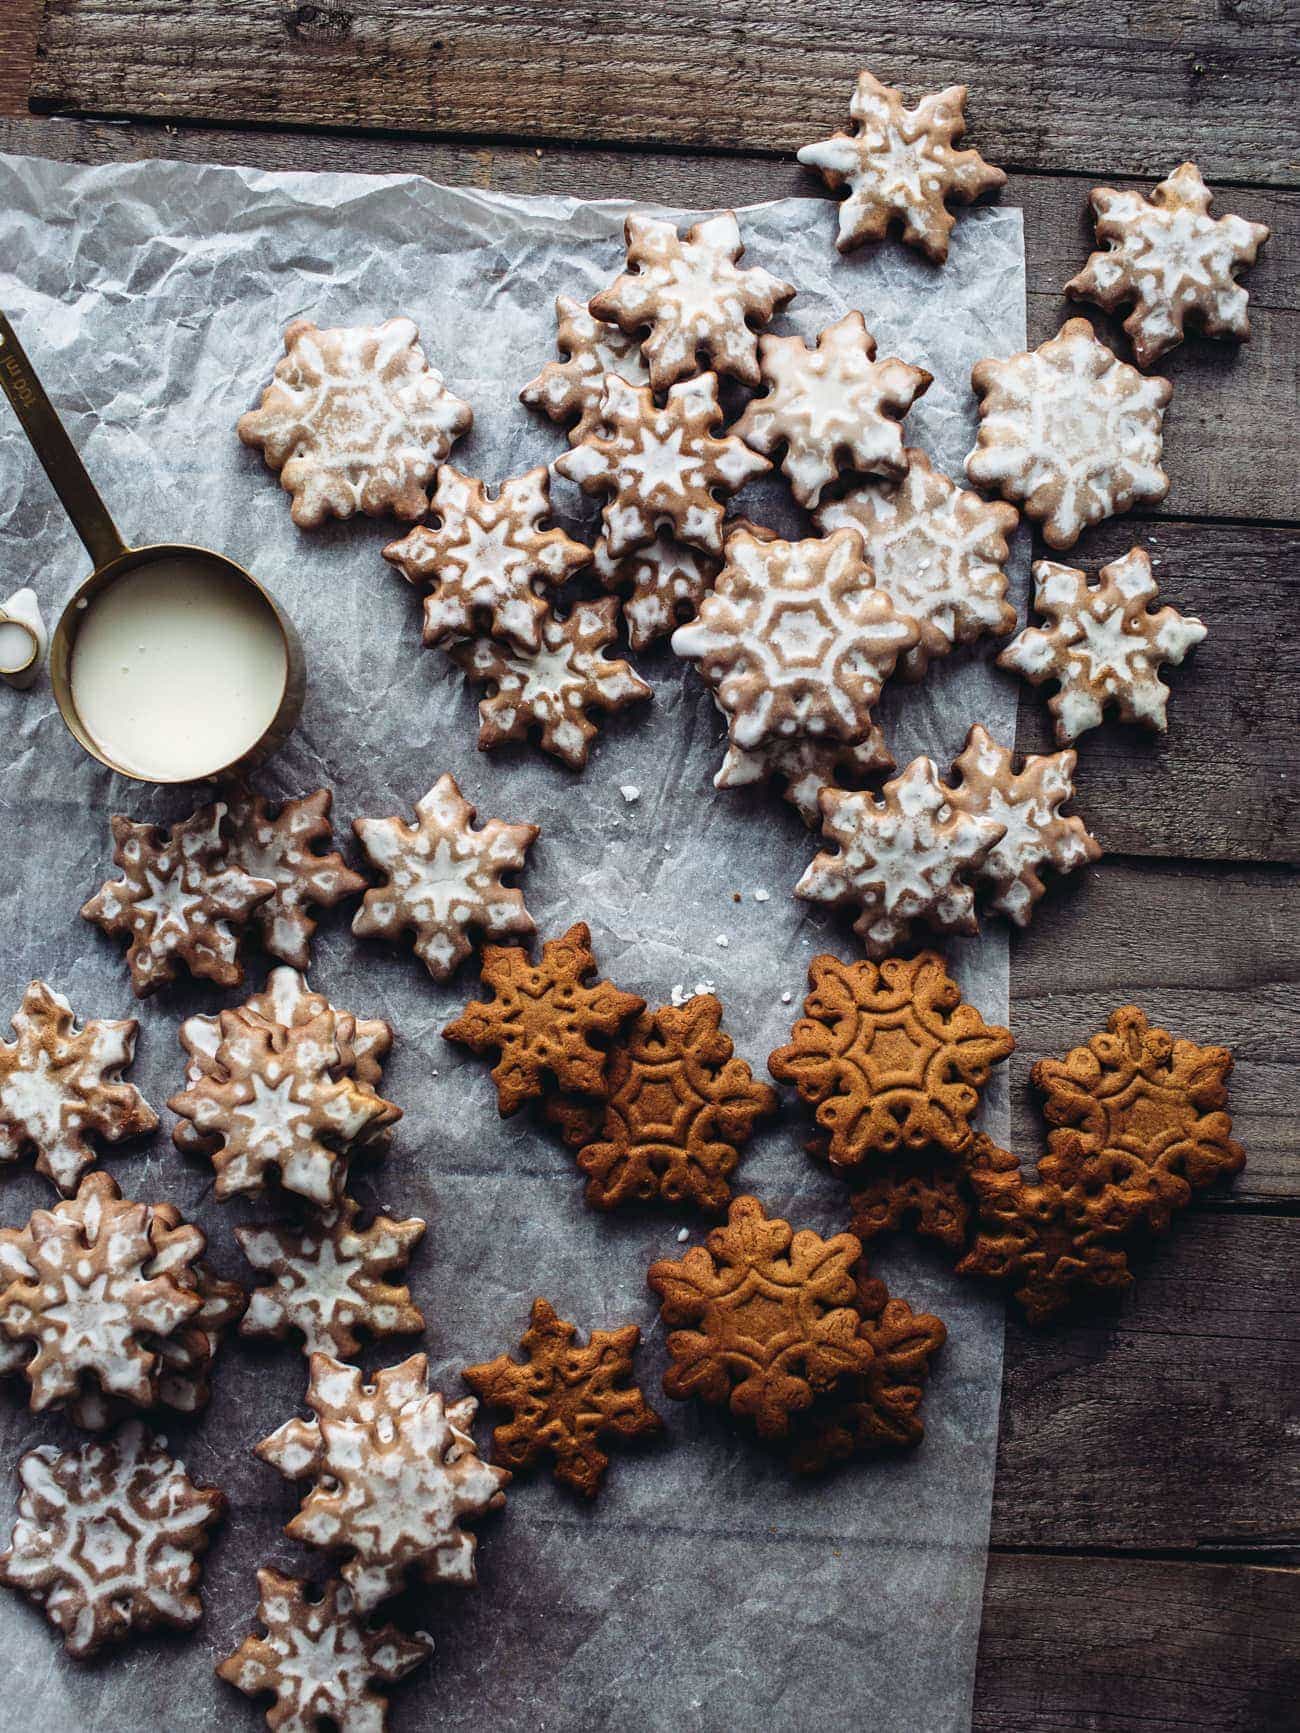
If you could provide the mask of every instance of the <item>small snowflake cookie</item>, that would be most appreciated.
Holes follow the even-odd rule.
[[[1161,466],[1163,417],[1174,390],[1167,380],[1146,378],[1098,340],[1086,319],[1074,318],[1038,349],[975,364],[971,385],[980,398],[981,424],[976,445],[965,461],[967,474],[977,485],[1023,503],[1024,514],[1041,523],[1044,541],[1057,550],[1072,546],[1084,528],[1141,504],[1157,504],[1169,493],[1169,478]]]
[[[321,845],[332,841],[332,793],[327,787],[284,802],[273,817],[266,797],[242,787],[229,794],[227,857],[230,863],[257,879],[271,880],[275,888],[271,897],[254,908],[252,919],[268,952],[297,969],[306,969],[310,960],[310,946],[317,924],[309,909],[328,908],[366,888],[366,880],[350,869],[338,851],[321,852]]]
[[[639,339],[593,317],[584,304],[565,294],[556,297],[557,347],[565,359],[547,363],[538,375],[520,391],[520,398],[527,406],[540,410],[554,422],[568,426],[569,442],[575,445],[601,427],[601,409],[606,374],[615,373],[635,386],[648,382],[649,373],[642,358]]]
[[[1157,671],[1166,662],[1176,665],[1208,635],[1204,623],[1167,606],[1149,612],[1159,593],[1148,554],[1136,547],[1101,569],[1094,585],[1083,571],[1049,561],[1035,563],[1035,609],[1050,622],[1046,627],[1028,626],[998,657],[999,667],[1018,673],[1035,686],[1055,680],[1059,688],[1047,702],[1054,717],[1057,743],[1064,746],[1101,722],[1107,705],[1113,705],[1121,720],[1165,732],[1169,691]]]
[[[864,70],[859,75],[849,110],[855,129],[799,149],[798,161],[821,174],[832,191],[848,186],[849,196],[840,204],[837,246],[842,253],[885,236],[892,222],[900,224],[903,240],[938,265],[946,260],[954,218],[946,208],[947,200],[967,203],[1005,184],[1005,172],[989,164],[973,149],[954,149],[954,141],[965,133],[964,107],[968,89],[963,84],[925,95],[915,109],[906,108],[901,94]]]
[[[678,624],[695,617],[705,595],[711,590],[722,563],[681,543],[661,531],[656,540],[616,560],[602,539],[595,547],[592,571],[607,591],[621,595],[630,648],[637,652],[649,647],[656,639],[671,634]]]
[[[243,444],[260,449],[293,501],[291,516],[301,528],[317,527],[328,517],[392,514],[409,522],[420,518],[427,506],[427,487],[436,470],[473,421],[470,407],[447,391],[441,374],[427,362],[412,320],[399,316],[376,326],[319,329],[307,319],[294,320],[284,332],[285,352],[258,408],[241,416],[236,429]]]
[[[755,332],[795,295],[795,288],[760,268],[740,269],[736,262],[744,251],[736,216],[730,211],[697,223],[681,238],[673,222],[634,214],[625,223],[628,269],[609,287],[592,298],[588,308],[595,318],[615,324],[628,335],[643,335],[641,350],[648,365],[650,384],[658,392],[698,370],[701,354],[712,369],[755,387],[759,382]]]
[[[1267,226],[1231,215],[1213,219],[1209,214],[1212,197],[1196,164],[1187,161],[1156,187],[1149,198],[1137,191],[1096,187],[1089,195],[1102,248],[1092,254],[1081,272],[1064,286],[1070,299],[1092,301],[1110,313],[1131,305],[1124,327],[1139,365],[1148,368],[1183,340],[1187,323],[1209,338],[1249,339],[1248,293],[1237,281],[1238,272],[1254,263],[1270,232]]]
[[[821,822],[819,798],[822,789],[830,785],[857,786],[871,777],[897,768],[879,727],[874,723],[865,739],[854,744],[826,737],[797,736],[769,741],[754,749],[743,749],[729,742],[724,759],[713,780],[716,788],[746,787],[775,778],[782,784],[783,797],[794,806],[808,828],[817,829]]]

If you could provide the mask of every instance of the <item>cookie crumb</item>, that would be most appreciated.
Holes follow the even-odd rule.
[[[684,1227],[678,1231],[677,1237],[678,1243],[686,1243],[690,1236],[689,1229]]]
[[[710,980],[703,980],[695,983],[692,988],[681,983],[676,984],[672,987],[670,996],[672,1005],[676,1007],[680,1007],[696,996],[710,994],[714,991],[715,983]]]
[[[625,802],[630,805],[638,801],[641,795],[641,790],[639,786],[631,783],[620,785],[620,792]]]
[[[716,936],[715,943],[720,948],[728,948],[730,943],[729,938],[726,934],[721,933]]]
[[[784,991],[781,996],[781,1004],[788,1004],[792,1002],[792,993],[789,991]]]
[[[770,898],[770,893],[764,888],[758,888],[753,891],[753,901],[760,903],[766,903]]]

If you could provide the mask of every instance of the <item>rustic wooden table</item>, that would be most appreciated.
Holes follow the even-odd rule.
[[[1144,1264],[1132,1294],[1113,1316],[1042,1336],[1009,1325],[998,1473],[975,1710],[979,1733],[1061,1733],[1143,1727],[1249,1733],[1300,1726],[1300,1499],[1297,1495],[1297,1253],[1300,1249],[1300,810],[1294,782],[1300,672],[1300,537],[1297,533],[1298,143],[1295,0],[1009,0],[853,7],[848,0],[655,0],[644,6],[496,0],[324,0],[0,0],[0,148],[93,163],[154,156],[273,167],[416,171],[450,183],[715,206],[817,189],[792,161],[795,147],[843,123],[851,81],[862,62],[913,93],[963,79],[971,84],[974,140],[1012,173],[1003,198],[1025,210],[1031,342],[1051,334],[1065,310],[1060,288],[1089,251],[1085,193],[1096,179],[1157,177],[1191,155],[1229,208],[1272,226],[1272,240],[1249,280],[1254,338],[1246,349],[1192,340],[1169,357],[1168,502],[1144,522],[1103,525],[1078,550],[1090,565],[1141,539],[1158,554],[1166,599],[1210,622],[1210,638],[1178,675],[1167,740],[1108,726],[1087,739],[1078,792],[1109,853],[1013,950],[1016,1148],[1036,1148],[1043,1132],[1024,1090],[1029,1064],[1090,1034],[1113,1006],[1134,999],[1170,1028],[1236,1050],[1233,1109],[1250,1164],[1231,1194],[1199,1204]],[[1020,713],[1020,745],[1045,747],[1044,708],[1028,694]]]

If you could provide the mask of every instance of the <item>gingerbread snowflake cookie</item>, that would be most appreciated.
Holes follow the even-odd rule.
[[[241,787],[228,796],[226,855],[229,863],[259,880],[270,880],[274,886],[272,896],[254,909],[252,919],[266,949],[285,963],[302,970],[309,965],[311,940],[317,925],[310,908],[329,908],[366,888],[366,880],[349,868],[340,853],[320,849],[332,840],[332,793],[327,787],[284,802],[274,816],[265,796]]]
[[[1157,673],[1163,663],[1177,664],[1208,635],[1204,623],[1169,606],[1149,611],[1159,593],[1148,554],[1136,547],[1101,569],[1094,584],[1083,571],[1045,560],[1034,565],[1035,607],[1049,624],[1027,627],[998,657],[998,666],[1019,674],[1035,686],[1056,681],[1058,690],[1048,699],[1058,743],[1064,746],[1101,722],[1107,706],[1113,706],[1121,719],[1164,733],[1169,690]]]
[[[714,778],[715,788],[748,787],[774,778],[780,782],[784,798],[793,805],[807,826],[816,830],[821,824],[820,791],[829,785],[854,786],[896,767],[879,727],[873,722],[866,738],[853,744],[826,737],[797,736],[769,741],[754,749],[743,749],[729,742],[722,764]]]
[[[414,934],[414,949],[435,980],[447,980],[472,949],[470,933],[477,931],[492,939],[530,935],[536,930],[519,888],[506,881],[525,867],[527,852],[540,833],[537,825],[492,819],[475,828],[476,809],[465,800],[454,777],[447,772],[416,804],[414,826],[399,817],[356,819],[353,828],[371,863],[385,876],[386,883],[368,890],[353,922],[354,934],[396,940],[406,933]]]
[[[410,522],[421,517],[427,506],[427,487],[436,470],[473,421],[470,407],[447,390],[440,373],[427,362],[412,320],[399,316],[376,326],[319,329],[307,319],[294,320],[284,332],[285,352],[258,408],[241,416],[236,429],[243,444],[261,449],[268,467],[279,472],[282,487],[293,496],[292,517],[301,528],[317,527],[328,517],[349,518],[359,511],[373,516],[389,512]]]
[[[722,565],[719,561],[688,547],[662,531],[653,542],[618,559],[611,556],[603,540],[595,547],[592,571],[606,589],[623,597],[622,608],[631,649],[638,651],[647,648],[658,638],[671,634],[678,624],[695,617],[705,596],[711,590]]]
[[[772,466],[733,434],[717,436],[724,417],[712,372],[671,385],[663,405],[658,404],[650,387],[634,387],[614,374],[607,378],[601,411],[601,428],[555,460],[554,469],[592,495],[607,495],[603,510],[604,537],[610,557],[617,559],[636,548],[652,543],[661,527],[669,527],[679,540],[714,556],[722,554],[724,499]]]
[[[898,671],[903,679],[920,680],[932,660],[983,635],[1006,636],[1015,627],[1015,610],[1007,600],[1008,538],[1020,519],[1015,508],[1001,501],[988,502],[935,469],[922,451],[912,448],[903,451],[907,471],[896,481],[869,481],[857,484],[841,498],[823,504],[813,516],[823,534],[850,527],[859,531],[877,584],[900,612],[918,621],[920,641],[901,658]]]
[[[966,460],[967,476],[978,485],[1022,504],[1025,515],[1041,523],[1044,540],[1058,550],[1072,546],[1084,528],[1138,505],[1158,503],[1166,497],[1171,483],[1161,465],[1163,416],[1174,390],[1168,380],[1148,378],[1118,358],[1096,338],[1087,319],[1070,319],[1056,336],[1034,350],[975,364],[971,383],[980,400],[981,424],[976,445]]]
[[[433,647],[482,630],[524,654],[534,654],[540,649],[542,628],[550,613],[542,590],[557,590],[573,573],[590,563],[591,551],[555,527],[546,527],[551,513],[549,471],[544,465],[503,481],[495,497],[483,485],[446,464],[440,468],[430,509],[437,520],[433,528],[421,524],[382,552],[411,584],[433,586],[424,603],[423,644]]]
[[[1208,214],[1213,199],[1195,163],[1185,161],[1147,197],[1135,190],[1093,189],[1090,199],[1101,249],[1093,253],[1082,271],[1064,286],[1071,299],[1092,301],[1109,312],[1132,306],[1124,325],[1140,367],[1148,368],[1183,340],[1187,323],[1207,337],[1246,341],[1250,334],[1247,291],[1236,280],[1241,270],[1254,263],[1270,232],[1267,226],[1231,215],[1215,219]]]
[[[901,225],[902,239],[938,265],[946,260],[954,218],[946,207],[948,201],[967,203],[1005,184],[1005,172],[987,163],[975,149],[955,149],[954,142],[964,134],[967,87],[959,84],[925,96],[913,110],[905,107],[902,95],[865,70],[860,73],[849,108],[854,128],[798,150],[799,162],[820,173],[831,190],[850,189],[839,210],[837,246],[842,253],[884,237],[893,223]]]
[[[704,355],[710,368],[755,387],[759,382],[755,332],[795,295],[795,289],[761,268],[740,268],[737,263],[744,250],[736,217],[731,211],[695,224],[682,238],[673,222],[632,214],[625,221],[628,269],[608,288],[594,296],[588,306],[595,318],[613,323],[630,336],[644,334],[640,349],[648,365],[651,386],[659,392],[697,370]]]
[[[783,451],[781,466],[797,501],[809,509],[818,505],[824,487],[838,477],[842,467],[860,472],[898,476],[905,467],[900,420],[932,382],[932,374],[894,357],[876,361],[876,344],[860,311],[852,311],[822,331],[811,349],[801,337],[763,336],[759,343],[762,379],[766,392],[751,401],[731,431],[769,458]]]
[[[256,1454],[291,1480],[314,1481],[285,1532],[296,1541],[347,1556],[339,1572],[353,1594],[357,1611],[365,1614],[402,1589],[409,1577],[428,1584],[474,1585],[476,1538],[462,1524],[502,1506],[510,1472],[481,1462],[469,1430],[478,1404],[471,1398],[451,1404],[428,1386],[427,1359],[422,1353],[376,1373],[369,1383],[360,1370],[324,1354],[312,1355],[306,1402],[314,1417],[289,1420],[256,1447]]]
[[[565,359],[550,362],[520,391],[521,402],[544,413],[549,419],[567,427],[570,444],[576,444],[601,426],[601,409],[606,374],[615,373],[634,386],[648,382],[649,372],[642,358],[639,338],[593,317],[584,304],[563,293],[556,298],[557,347]]]
[[[81,1659],[133,1633],[161,1627],[188,1630],[198,1623],[203,1610],[196,1588],[209,1531],[220,1515],[225,1501],[217,1489],[194,1484],[185,1471],[139,1423],[130,1423],[107,1442],[91,1441],[64,1453],[48,1443],[28,1452],[17,1465],[22,1491],[9,1547],[0,1556],[0,1580],[42,1605],[48,1618],[63,1634],[67,1653]]]

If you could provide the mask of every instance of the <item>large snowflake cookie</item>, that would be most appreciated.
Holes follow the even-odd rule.
[[[1089,195],[1102,248],[1092,254],[1081,272],[1064,286],[1071,299],[1092,301],[1112,313],[1129,304],[1132,309],[1123,323],[1140,367],[1149,367],[1182,341],[1187,322],[1210,338],[1249,339],[1248,293],[1237,281],[1238,272],[1254,263],[1270,232],[1267,226],[1231,215],[1216,219],[1208,215],[1212,197],[1195,163],[1185,162],[1157,187],[1149,198],[1137,191],[1096,187]]]
[[[69,1001],[42,981],[32,981],[10,1021],[16,1038],[10,1043],[0,1038],[0,1166],[16,1162],[26,1151],[34,1152],[36,1168],[66,1197],[74,1191],[81,1174],[95,1162],[92,1136],[110,1144],[154,1131],[159,1118],[135,1086],[122,1080],[122,1072],[133,1062],[139,1025],[136,1019],[90,1019],[79,1029]]]
[[[1022,503],[1026,515],[1041,523],[1044,540],[1058,550],[1072,546],[1084,528],[1141,504],[1157,504],[1169,493],[1169,478],[1161,466],[1163,417],[1174,390],[1168,380],[1148,378],[1118,358],[1097,339],[1087,319],[1074,318],[1038,349],[975,364],[971,382],[980,399],[981,424],[976,445],[965,461],[967,474],[975,484]]]
[[[229,795],[227,857],[230,863],[258,879],[270,880],[275,887],[271,897],[256,907],[252,918],[267,951],[293,967],[304,970],[309,965],[311,940],[318,923],[309,911],[313,907],[329,908],[366,888],[366,880],[350,869],[338,851],[321,852],[321,845],[332,841],[332,791],[323,787],[308,795],[284,801],[274,817],[264,796],[244,787]]]
[[[727,538],[727,564],[695,622],[677,629],[671,642],[676,655],[695,660],[727,716],[731,743],[747,751],[770,741],[803,734],[856,742],[870,733],[873,707],[898,658],[919,641],[916,622],[897,613],[886,595],[875,588],[858,533],[846,529],[826,538],[790,542],[766,539],[740,529]]]
[[[349,518],[359,510],[371,516],[389,512],[409,522],[420,518],[427,506],[427,487],[436,470],[473,421],[470,407],[447,390],[441,374],[427,362],[412,320],[398,316],[378,326],[320,329],[306,319],[293,320],[284,333],[285,352],[258,408],[241,415],[236,429],[243,444],[261,449],[268,466],[280,472],[281,486],[293,496],[292,517],[300,527],[316,527],[329,516]]]
[[[843,497],[823,504],[813,516],[823,534],[847,527],[860,531],[877,586],[890,598],[897,610],[917,620],[921,641],[901,658],[898,672],[903,679],[920,680],[932,660],[986,633],[1003,637],[1015,628],[1016,611],[1007,600],[1008,537],[1018,524],[1019,512],[1004,501],[988,502],[935,469],[922,451],[910,447],[903,453],[907,471],[896,481],[868,481],[855,485]]]
[[[469,933],[476,930],[495,940],[511,935],[528,936],[536,930],[520,890],[505,880],[525,867],[527,852],[540,833],[537,825],[492,819],[475,829],[476,809],[465,800],[453,775],[445,772],[416,805],[414,826],[399,817],[355,819],[354,830],[371,863],[387,878],[385,884],[369,889],[353,921],[354,934],[397,939],[407,932],[414,934],[414,949],[436,981],[447,980],[472,949]]]
[[[1028,626],[998,657],[999,666],[1020,674],[1035,686],[1054,680],[1059,688],[1048,701],[1059,745],[1066,745],[1101,722],[1107,705],[1113,704],[1122,720],[1164,732],[1169,689],[1157,675],[1162,662],[1177,665],[1208,634],[1204,623],[1167,606],[1148,611],[1159,592],[1147,553],[1136,547],[1101,569],[1094,585],[1081,570],[1044,560],[1034,565],[1036,610],[1049,621],[1046,627]]]
[[[293,1540],[348,1555],[339,1573],[353,1593],[358,1612],[367,1613],[402,1589],[409,1575],[423,1582],[474,1586],[476,1538],[461,1525],[504,1504],[509,1471],[482,1463],[469,1430],[478,1404],[471,1397],[449,1405],[428,1383],[426,1355],[418,1354],[365,1380],[363,1372],[326,1354],[312,1355],[306,1402],[314,1418],[289,1420],[256,1447],[256,1454],[290,1479],[315,1481],[285,1531]]]
[[[382,551],[411,584],[435,586],[424,600],[423,643],[432,647],[481,630],[500,638],[522,653],[537,653],[548,608],[542,589],[556,589],[591,560],[591,550],[555,527],[545,527],[551,513],[549,469],[542,465],[503,482],[494,498],[483,484],[445,464],[439,471],[431,506],[437,526],[420,525]]]
[[[761,268],[741,269],[736,263],[744,251],[736,216],[730,211],[695,224],[682,238],[671,221],[632,214],[625,221],[628,269],[609,287],[592,298],[588,308],[596,318],[616,324],[628,335],[645,333],[641,348],[656,392],[697,371],[701,354],[713,369],[755,387],[759,381],[755,331],[794,296],[796,289]]]
[[[606,589],[623,597],[622,609],[631,649],[639,651],[672,632],[678,624],[695,616],[705,595],[711,590],[721,567],[719,561],[688,547],[661,531],[655,541],[618,559],[612,557],[603,539],[594,549],[593,572]]]
[[[793,805],[808,828],[818,828],[821,822],[819,799],[823,787],[859,783],[896,767],[879,726],[873,723],[864,741],[849,743],[829,737],[796,736],[768,741],[754,749],[742,749],[729,741],[722,765],[714,777],[715,788],[748,787],[774,778],[781,782],[784,798]]]
[[[547,415],[554,423],[567,424],[570,444],[576,444],[601,426],[601,410],[606,374],[615,373],[636,386],[648,381],[649,373],[642,359],[639,339],[593,317],[584,304],[563,293],[556,298],[557,346],[565,360],[549,362],[520,392],[521,401]]]
[[[841,466],[865,473],[899,476],[905,467],[900,420],[932,382],[931,373],[894,357],[876,362],[876,342],[856,309],[823,330],[811,349],[801,337],[765,335],[758,343],[765,394],[752,400],[731,430],[769,458],[784,448],[781,465],[797,501],[810,509],[819,503],[823,488],[838,477]]]
[[[0,1580],[42,1604],[49,1620],[63,1632],[66,1651],[80,1659],[135,1632],[165,1626],[186,1631],[198,1623],[203,1611],[196,1587],[209,1530],[221,1513],[225,1499],[217,1489],[194,1484],[185,1471],[139,1423],[130,1423],[108,1442],[89,1441],[66,1453],[47,1443],[27,1453],[17,1465],[22,1489],[10,1545],[0,1556]]]
[[[555,460],[554,470],[578,484],[587,494],[609,496],[603,508],[604,535],[610,557],[616,558],[654,541],[660,527],[668,527],[681,540],[714,556],[722,554],[724,497],[735,493],[748,481],[770,470],[772,464],[732,434],[716,437],[723,420],[716,375],[710,372],[672,385],[661,407],[649,387],[634,387],[615,375],[607,377],[599,429]]]
[[[945,206],[949,199],[965,204],[1006,183],[1005,172],[987,163],[976,150],[953,148],[965,131],[966,86],[958,85],[925,95],[914,109],[906,109],[901,93],[862,70],[849,106],[853,129],[799,149],[798,161],[820,173],[831,190],[850,189],[839,210],[837,246],[844,253],[866,242],[883,239],[892,223],[901,224],[902,239],[939,265],[946,260],[954,218]]]

